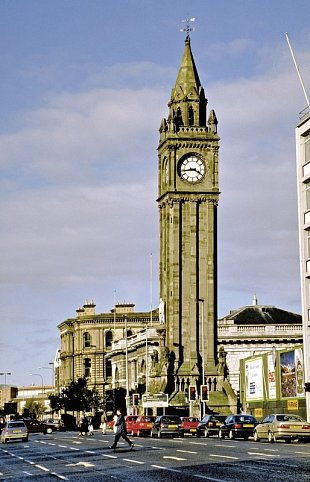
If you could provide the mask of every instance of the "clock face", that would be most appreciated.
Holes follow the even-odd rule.
[[[199,158],[193,155],[190,155],[181,161],[180,168],[180,175],[183,180],[193,183],[198,182],[204,177],[206,171],[206,167],[204,162]]]

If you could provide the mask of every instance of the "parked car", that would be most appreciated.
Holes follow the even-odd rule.
[[[2,443],[6,443],[10,440],[15,440],[28,441],[28,431],[26,425],[22,420],[17,420],[19,421],[9,421],[5,423],[1,433],[1,441]]]
[[[181,417],[182,427],[184,429],[184,433],[186,433],[191,434],[196,436],[197,432],[197,427],[199,423],[199,419],[194,417]]]
[[[254,430],[254,440],[258,441],[265,438],[270,442],[275,442],[280,439],[284,439],[286,443],[290,443],[294,439],[310,441],[310,423],[301,418],[299,415],[291,414],[272,414],[265,417],[262,422],[257,425]]]
[[[184,437],[184,430],[182,427],[182,423],[180,417],[176,415],[161,415],[156,418],[153,424],[151,431],[151,437],[157,436],[159,439],[163,435],[170,435],[175,436]]]
[[[49,434],[53,432],[54,428],[51,424],[47,424],[41,421],[35,420],[37,419],[24,418],[23,420],[26,425],[29,434],[30,433],[40,433]]]
[[[133,422],[132,427],[132,435],[138,435],[136,436],[145,435],[150,435],[153,424],[156,418],[155,416],[148,416],[142,415],[144,416],[138,416],[135,422]]]
[[[126,427],[128,434],[133,435],[133,425],[136,420],[138,417],[139,416],[135,416],[129,415],[131,416],[127,416],[123,417],[125,418]]]
[[[204,437],[208,437],[214,435],[218,436],[220,427],[225,421],[227,417],[226,415],[205,415],[199,423],[198,422],[197,429],[197,437],[204,436]]]
[[[258,423],[258,422],[253,416],[244,414],[239,414],[237,415],[231,415],[226,418],[224,423],[220,426],[219,431],[219,438],[224,439],[227,435],[231,439],[238,438],[242,438],[246,440],[251,436],[253,436],[253,432],[255,427]]]

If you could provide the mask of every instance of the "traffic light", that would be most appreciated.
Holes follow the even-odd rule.
[[[196,386],[189,386],[189,400],[191,401],[195,401],[197,398]]]
[[[201,401],[207,401],[209,400],[208,393],[208,386],[206,385],[201,385],[200,390],[200,395]]]

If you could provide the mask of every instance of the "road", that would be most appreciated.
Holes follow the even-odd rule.
[[[275,443],[234,440],[221,440],[215,437],[205,438],[186,437],[182,439],[138,437],[131,438],[135,445],[131,452],[128,445],[120,442],[117,450],[113,452],[109,447],[113,440],[113,434],[102,435],[98,430],[93,437],[79,437],[76,432],[53,433],[49,435],[39,434],[30,434],[28,442],[13,442],[0,445],[0,481],[28,480],[45,482],[61,480],[95,482],[124,481],[128,482],[157,481],[233,482],[231,481],[268,482],[279,481],[283,482],[306,481],[310,482],[310,443],[295,443],[287,444],[283,442]]]

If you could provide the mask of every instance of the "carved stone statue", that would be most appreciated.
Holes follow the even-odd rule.
[[[161,298],[160,297],[159,308],[159,320],[160,324],[164,324],[165,322],[165,303],[163,299]]]

